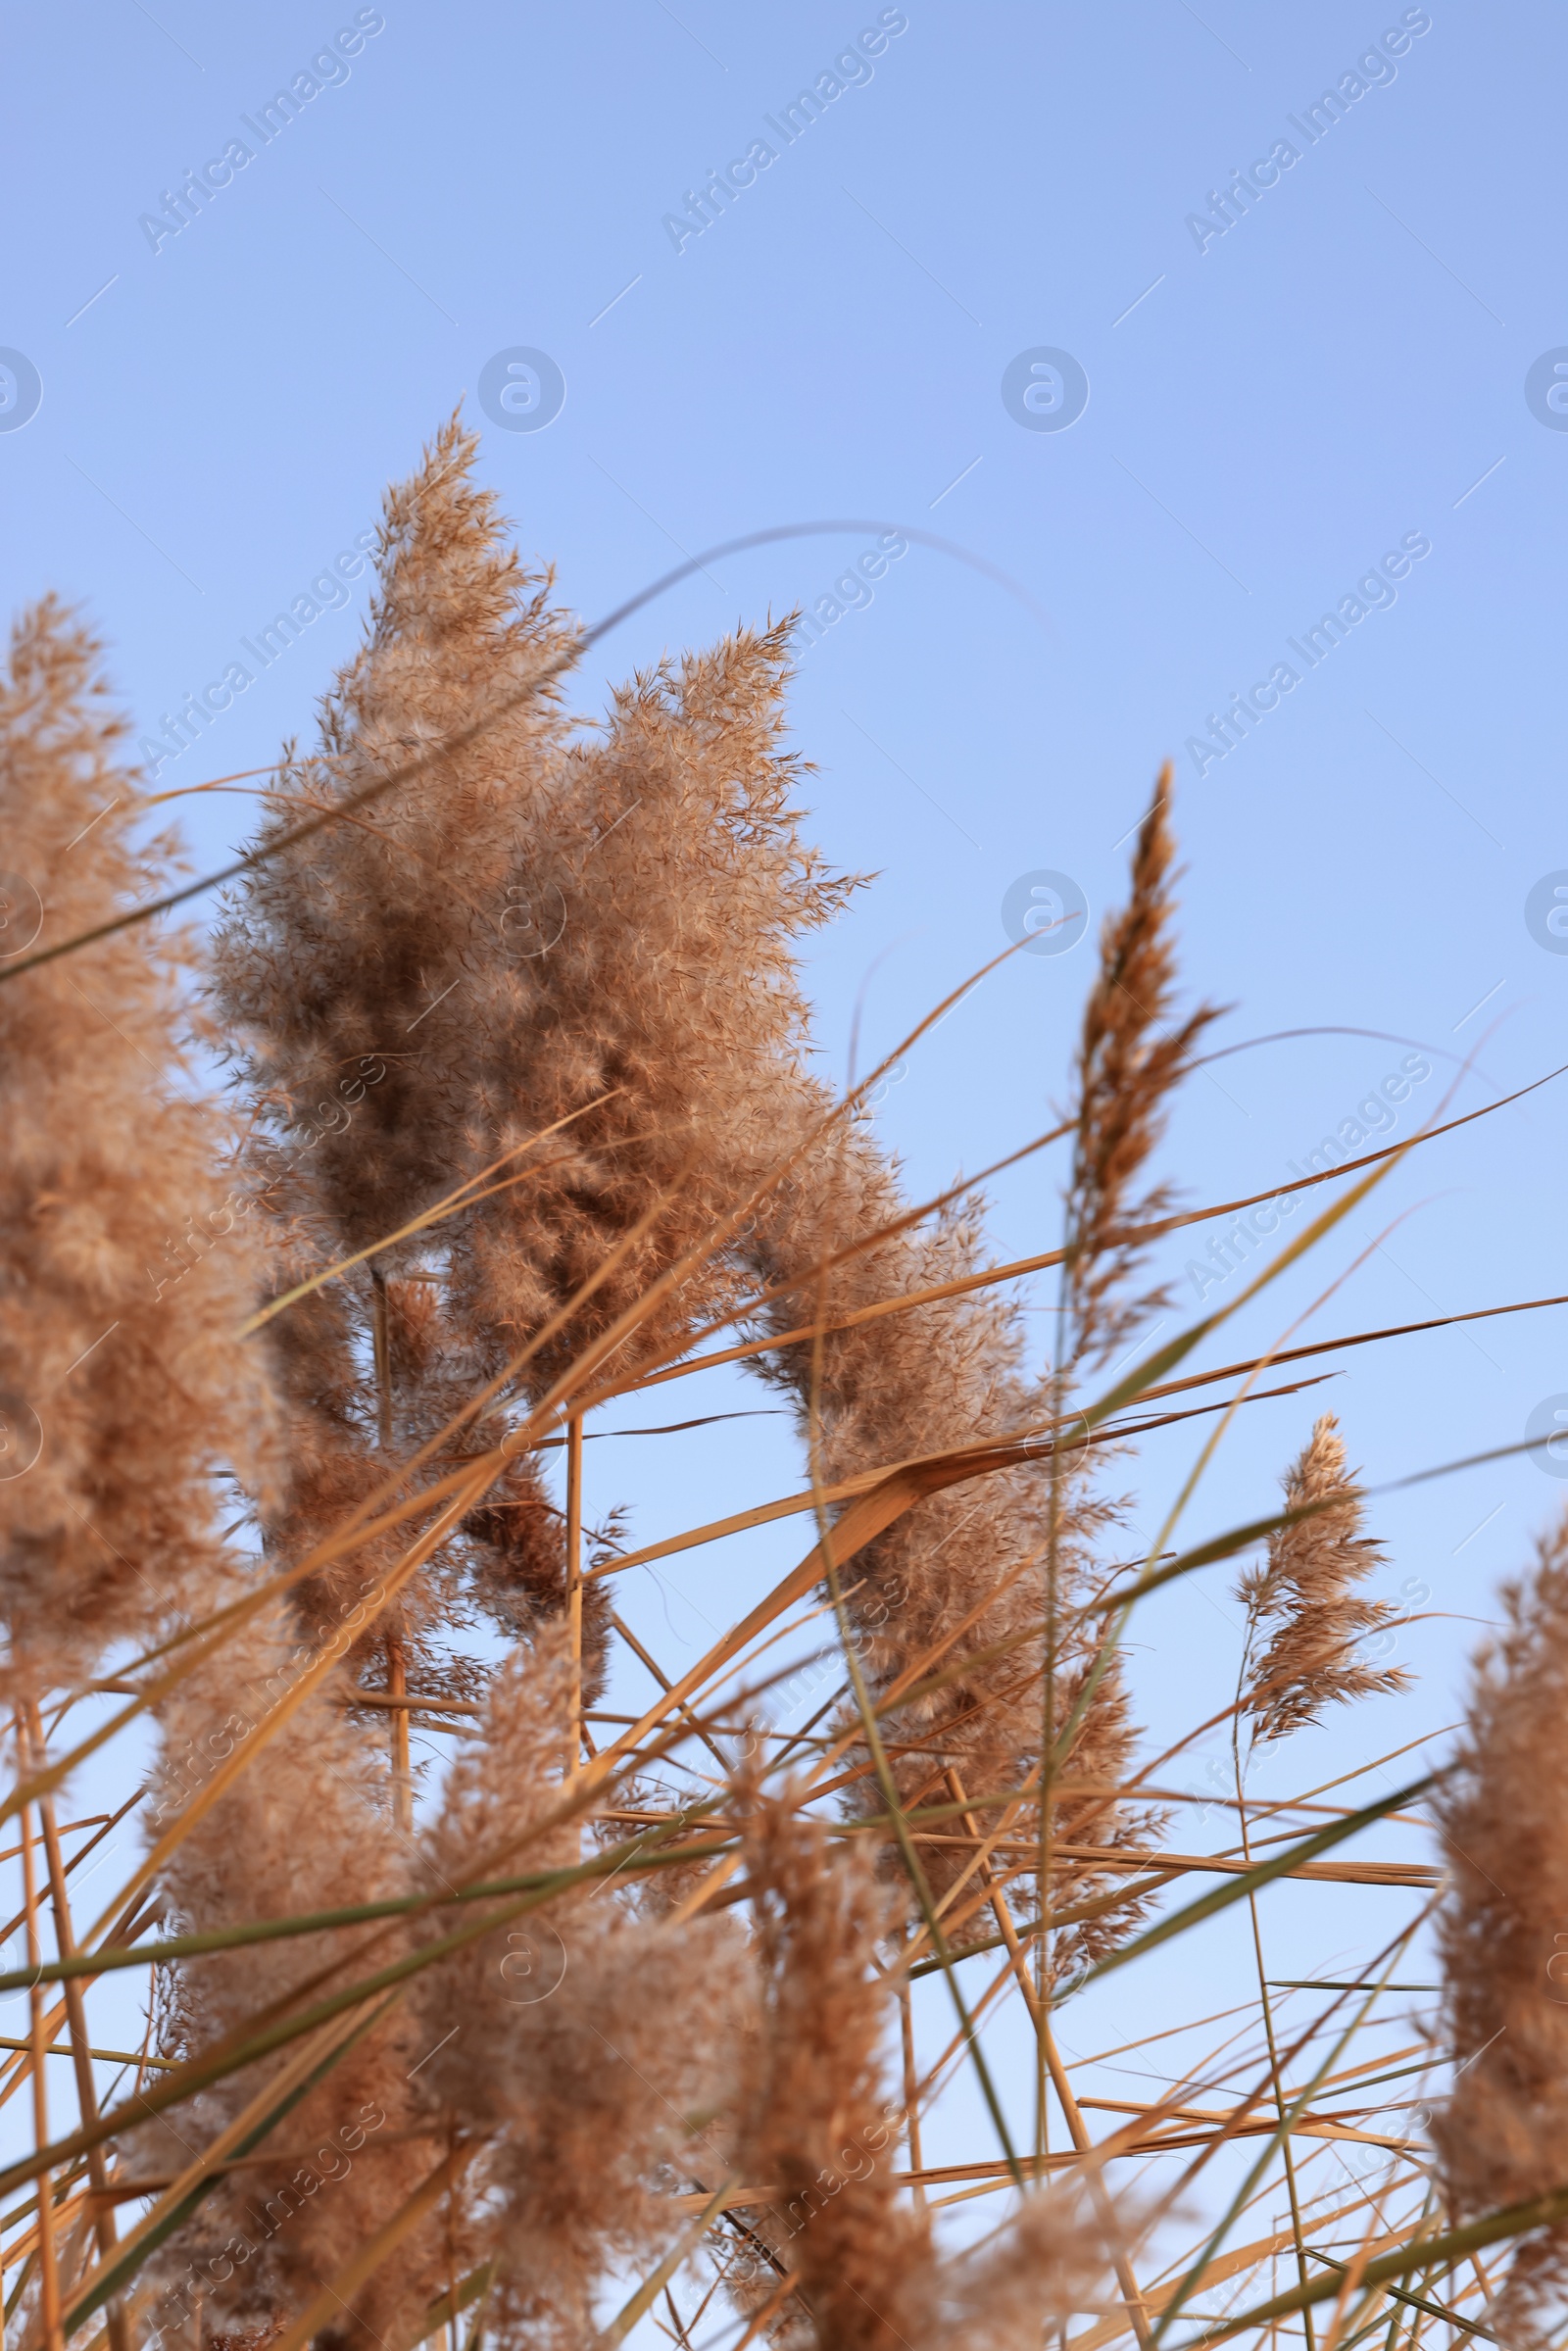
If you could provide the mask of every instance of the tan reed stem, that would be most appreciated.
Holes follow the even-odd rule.
[[[390,1737],[395,1825],[403,1832],[411,1832],[413,1825],[412,1773],[410,1739],[410,1707],[395,1702],[391,1707]],[[407,1691],[406,1655],[402,1641],[390,1636],[386,1642],[387,1697],[393,1701],[405,1700]]]
[[[48,2351],[64,2351],[54,2225],[53,2182],[47,2170],[39,2177],[37,2231],[40,2277],[40,2314]],[[48,2036],[45,2028],[43,1987],[35,1981],[29,1990],[33,2121],[37,2146],[47,2146],[50,2138],[45,2063]],[[38,1928],[36,1875],[30,1812],[24,1808],[21,1825],[27,1961],[30,1968],[42,1967],[42,1957]],[[16,1718],[17,1748],[23,1777],[30,1776],[31,1760],[26,1724],[20,1710]]]
[[[391,1448],[391,1385],[387,1299],[385,1278],[379,1267],[371,1265],[373,1364],[377,1398],[378,1441],[383,1452]]]
[[[645,1667],[662,1690],[667,1692],[674,1687],[653,1655],[613,1609],[607,1610],[608,1621]],[[714,1758],[722,1772],[729,1774],[730,1763],[698,1715],[686,1703],[679,1707],[680,1717]]]
[[[919,2111],[919,2085],[915,2057],[912,2024],[911,2001],[908,1984],[901,1984],[899,1995],[901,2019],[906,2131],[911,2173],[918,2175],[924,2169],[920,2141]],[[912,2185],[912,2195],[917,2208],[924,2210],[926,2199],[923,2185],[917,2177]]]
[[[566,1461],[566,1591],[570,1664],[569,1668],[567,1775],[572,1776],[580,1769],[582,1735],[582,1637],[583,1613],[582,1561],[582,1415],[576,1412],[568,1420]]]
[[[63,1986],[79,2111],[82,2123],[91,2128],[99,2118],[82,1984],[80,1978],[66,1978]],[[62,1960],[74,1956],[74,1943],[64,1865],[52,1795],[39,1799],[38,1812],[43,1834],[58,1950]],[[101,2256],[109,2258],[119,2239],[103,2147],[99,2144],[88,2150],[87,2167],[94,2191],[93,2226]],[[108,2306],[107,2323],[112,2351],[130,2351],[122,2305],[117,2299]],[[26,1708],[29,1739],[40,1757],[45,1749],[36,1702]]]
[[[1095,2150],[1051,2032],[1048,1998],[1041,1996],[1031,1979],[1027,1956],[1004,1894],[996,1887],[988,1861],[982,1864],[982,1873],[991,1890],[992,1906],[1020,1989],[1076,2150],[1089,2157],[1082,2170],[1112,2253],[1116,2277],[1141,2351],[1150,2351],[1152,2340],[1143,2292],[1121,2243],[1113,2206]],[[944,1776],[956,1801],[965,1802],[965,1792],[957,1769],[949,1766]],[[972,1812],[960,1816],[968,1832],[978,1839],[981,1835]]]
[[[1305,2287],[1310,2276],[1304,2240],[1298,2191],[1290,2133],[1286,2127],[1286,2105],[1264,1958],[1255,1891],[1250,1891],[1248,1897],[1256,1971],[1276,2112],[1281,2131],[1281,2149],[1288,2192],[1298,2280]],[[1238,1684],[1237,1707],[1232,1716],[1231,1730],[1239,1823],[1244,1860],[1250,1864],[1251,1854],[1241,1755],[1240,1727],[1243,1681],[1249,1659],[1251,1628],[1250,1624]],[[1303,2307],[1301,2314],[1305,2351],[1317,2351],[1311,2309]]]
[[[386,1692],[390,1705],[389,1742],[394,1824],[405,1835],[413,1828],[412,1776],[409,1707],[395,1703],[407,1695],[406,1657],[402,1641],[389,1634],[385,1643]],[[372,1263],[372,1340],[379,1448],[388,1453],[392,1443],[392,1389],[386,1282],[381,1269]]]

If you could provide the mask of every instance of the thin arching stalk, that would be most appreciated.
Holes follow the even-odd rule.
[[[63,1986],[78,2106],[84,2125],[96,2124],[98,2110],[91,2049],[80,1979],[68,1978]],[[42,1829],[59,1957],[66,1960],[74,1956],[74,1944],[68,1888],[52,1796],[41,1796],[36,1810]],[[95,2197],[93,2226],[101,2257],[109,2257],[117,2241],[117,2228],[109,2188],[108,2170],[101,2146],[88,2151],[88,2172]],[[107,2323],[112,2351],[129,2351],[123,2309],[117,2300],[109,2309]],[[40,1756],[45,1748],[36,1705],[25,1710],[29,1743]]]
[[[41,2287],[40,2317],[48,2351],[65,2351],[61,2324],[61,2295],[55,2239],[54,2184],[48,2171],[39,2176],[37,2195],[37,2242]],[[50,2037],[41,1984],[35,1980],[29,1991],[32,2118],[36,2144],[41,2147],[50,2143],[45,2059]],[[27,1960],[30,1970],[41,1967],[42,1953],[39,1934],[34,1836],[31,1810],[24,1809],[21,1818],[22,1859],[25,1912]],[[14,1722],[19,1766],[24,1777],[28,1775],[30,1763],[28,1732],[20,1710]]]
[[[566,1601],[570,1669],[568,1706],[568,1774],[575,1774],[581,1760],[583,1693],[583,1590],[582,1522],[583,1429],[581,1412],[571,1415],[567,1424],[566,1478]]]
[[[1256,1892],[1250,1890],[1248,1898],[1252,1946],[1267,2047],[1271,2085],[1282,2135],[1281,2145],[1298,2278],[1305,2285],[1309,2273],[1294,2155],[1286,2121],[1287,2110],[1269,1986],[1267,1983]],[[1250,1864],[1251,1857],[1241,1743],[1244,1690],[1250,1658],[1251,1629],[1250,1624],[1239,1670],[1236,1702],[1232,1715],[1231,1738],[1239,1825],[1244,1856]],[[1302,2322],[1307,2351],[1316,2351],[1311,2309],[1302,2308]]]

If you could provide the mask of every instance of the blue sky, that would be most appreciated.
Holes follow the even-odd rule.
[[[1004,944],[1002,902],[1021,875],[1067,874],[1100,921],[1159,761],[1176,760],[1186,982],[1231,1011],[1217,1042],[1333,1029],[1241,1053],[1188,1083],[1164,1160],[1194,1201],[1263,1190],[1417,1053],[1431,1065],[1398,1116],[1479,1108],[1563,1061],[1568,959],[1526,927],[1529,893],[1568,863],[1558,692],[1568,436],[1528,372],[1567,344],[1559,123],[1567,29],[1556,8],[1228,0],[871,8],[605,0],[603,5],[226,9],[192,0],[77,0],[9,11],[5,143],[11,234],[0,337],[41,379],[37,414],[0,438],[6,587],[13,607],[53,586],[91,612],[138,733],[156,728],[373,525],[381,491],[460,399],[485,431],[481,466],[571,606],[592,619],[689,554],[765,526],[839,516],[912,526],[962,546],[979,567],[916,543],[804,654],[793,717],[823,850],[880,878],[811,954],[825,1066],[841,1075],[856,1005],[876,1053]],[[1345,1276],[1312,1326],[1326,1335],[1564,1291],[1559,1200],[1568,1096],[1551,1088],[1414,1156],[1298,1271],[1211,1344],[1208,1361],[1244,1355]],[[1362,1350],[1314,1396],[1249,1407],[1192,1509],[1195,1532],[1256,1514],[1326,1399],[1373,1485],[1521,1439],[1530,1412],[1568,1387],[1561,1315],[1547,1312]],[[912,1055],[877,1114],[922,1193],[1039,1132],[1060,1095],[1093,946],[1012,959]],[[1408,1632],[1421,1689],[1344,1733],[1367,1754],[1448,1721],[1472,1625],[1563,1498],[1559,1483],[1518,1458],[1379,1499],[1391,1595],[1417,1577],[1451,1616]],[[812,608],[875,537],[863,528],[720,559],[597,647],[575,690],[586,710],[631,666],[801,602]],[[635,1493],[645,1536],[796,1479],[786,1423],[760,1420],[664,1445],[595,1447],[601,1503]],[[353,645],[363,575],[160,778],[165,785],[267,762]],[[1163,1732],[1234,1671],[1233,1618],[1220,1578],[1151,1609],[1139,1670],[1147,1715]],[[759,1542],[745,1566],[638,1593],[635,1619],[675,1660],[791,1549]],[[498,426],[477,403],[485,364],[517,349],[546,354],[565,398],[543,430]],[[1026,429],[1002,389],[1010,365],[1039,350],[1069,354],[1089,396],[1065,430]],[[993,1225],[1008,1257],[1054,1242],[1059,1171],[1035,1160],[997,1187]],[[239,138],[255,152],[174,235],[142,227],[185,175]],[[352,54],[267,142],[245,126],[344,27]],[[1221,758],[1210,719],[1284,662],[1299,676]],[[689,194],[761,142],[771,159],[697,233]],[[216,863],[245,828],[244,802],[213,800],[187,819],[196,857]],[[1126,1474],[1157,1498],[1192,1455],[1182,1432]],[[768,123],[822,75],[843,86],[792,139]],[[1344,637],[1312,666],[1290,651],[1329,612]],[[1429,548],[1385,589],[1356,586],[1418,539]],[[767,1401],[714,1382],[695,1410]],[[1199,1302],[1179,1246],[1170,1259],[1185,1312]]]

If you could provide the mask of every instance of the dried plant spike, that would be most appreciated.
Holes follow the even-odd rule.
[[[762,1178],[785,1139],[821,1105],[802,1074],[808,1023],[795,941],[835,914],[850,885],[822,869],[790,801],[800,762],[780,749],[788,660],[783,625],[662,667],[619,692],[597,741],[542,694],[377,803],[374,826],[341,823],[253,873],[218,943],[220,1004],[244,1048],[241,1079],[273,1145],[310,1133],[270,1197],[280,1246],[275,1292],[402,1227],[479,1169],[509,1166],[483,1200],[381,1251],[376,1280],[358,1270],[269,1325],[293,1421],[289,1507],[272,1531],[285,1553],[310,1544],[382,1476],[371,1434],[406,1453],[429,1440],[623,1249],[623,1257],[528,1367],[523,1386],[535,1396],[673,1263],[699,1251],[699,1269],[619,1353],[617,1372],[673,1343],[745,1287],[731,1251],[700,1265],[703,1239]],[[493,498],[474,481],[476,437],[454,417],[387,504],[368,637],[324,706],[318,758],[285,767],[279,796],[330,802],[419,745],[434,743],[571,648],[574,632],[550,604],[550,575],[520,563]],[[409,1599],[406,1615],[443,1609],[434,1581],[457,1577],[505,1629],[580,1605],[585,1694],[602,1670],[603,1628],[522,1462]],[[387,1372],[371,1406],[363,1374],[368,1335]],[[305,1595],[313,1614],[330,1616],[341,1577]]]
[[[39,2178],[37,2227],[40,2282],[39,2311],[47,2351],[65,2351],[60,2320],[61,2298],[54,2230],[55,2184],[47,2171]],[[47,2144],[49,2137],[46,2051],[48,2040],[45,2024],[46,1994],[36,1981],[28,1991],[28,2006],[34,2143]],[[21,1817],[22,1854],[28,1965],[36,1967],[43,1956],[38,1929],[38,1905],[32,1814],[24,1806]],[[19,1711],[14,1722],[19,1775],[28,1776],[33,1768],[29,1742],[23,1715]]]
[[[236,1339],[258,1276],[243,1201],[222,1171],[233,1138],[226,1118],[189,1083],[188,941],[173,933],[126,932],[21,976],[0,991],[0,1606],[10,1643],[0,1682],[26,1696],[86,1671],[115,1638],[156,1639],[173,1611],[191,1608],[220,1566],[215,1473],[258,1476],[266,1454],[268,1415],[261,1361]],[[13,909],[49,936],[72,936],[155,892],[172,855],[169,840],[142,838],[139,781],[116,754],[124,725],[109,706],[94,639],[52,599],[19,621],[0,687],[0,827]]]
[[[750,1811],[748,1863],[763,1985],[761,2032],[741,2169],[747,2177],[776,2184],[777,2199],[758,2221],[759,2235],[792,2276],[824,2351],[895,2351],[917,2338],[935,2269],[925,2214],[898,2199],[885,2153],[903,2127],[899,2101],[888,2098],[883,2057],[896,2007],[871,1967],[875,1942],[887,1922],[885,1900],[858,1851],[829,1856],[821,1825],[796,1812],[793,1790],[776,1797],[742,1796]]]
[[[1455,1769],[1434,1803],[1451,1882],[1438,1921],[1444,1982],[1444,2045],[1458,2063],[1453,2088],[1432,2118],[1440,2180],[1449,2210],[1458,2221],[1523,2202],[1562,2186],[1568,2132],[1568,1837],[1561,1797],[1568,1767],[1568,1522],[1540,1543],[1533,1574],[1504,1592],[1505,1629],[1478,1659]],[[1489,2321],[1503,2342],[1538,2341],[1547,2305],[1557,2307],[1568,2278],[1568,2222],[1524,2238]]]
[[[305,1141],[313,1154],[313,1193],[351,1249],[372,1245],[452,1188],[454,1152],[479,1073],[479,1031],[464,981],[517,970],[508,887],[516,877],[531,806],[564,734],[555,678],[463,750],[440,756],[375,805],[373,822],[341,821],[249,874],[218,937],[217,965],[223,1012],[248,1049],[243,1075],[276,1135]],[[387,491],[368,636],[322,705],[318,756],[285,759],[263,843],[305,810],[331,806],[516,695],[531,674],[571,648],[571,630],[550,607],[551,575],[527,570],[505,541],[495,495],[472,481],[475,439],[454,416],[436,436],[415,475]]]
[[[1411,1676],[1401,1667],[1374,1667],[1356,1656],[1357,1644],[1394,1623],[1399,1613],[1391,1602],[1365,1600],[1355,1590],[1386,1559],[1382,1545],[1362,1532],[1366,1510],[1361,1488],[1348,1469],[1337,1417],[1327,1412],[1316,1421],[1310,1439],[1284,1482],[1286,1509],[1308,1513],[1270,1536],[1265,1564],[1241,1576],[1236,1592],[1248,1612],[1243,1708],[1250,1716],[1254,1739],[1272,1741],[1320,1719],[1326,1706],[1408,1688]]]
[[[224,2176],[150,2270],[162,2295],[160,2324],[174,2329],[187,2300],[205,2305],[210,2323],[242,2334],[296,2314],[404,2199],[429,2163],[424,2144],[400,2135],[411,2119],[410,2072],[423,2052],[406,2009],[396,2009],[287,2116],[245,2170]],[[380,1739],[346,1717],[337,1692],[323,1689],[257,1750],[249,1766],[174,1848],[160,1878],[168,1917],[190,1932],[378,1899],[407,1889],[410,1841],[393,1827],[391,1791]],[[154,1837],[173,1823],[219,1760],[242,1748],[299,1670],[301,1658],[288,1616],[277,1608],[248,1621],[163,1705],[164,1749],[146,1829]],[[182,1964],[162,2020],[157,2055],[183,2059],[210,2048],[329,1969],[334,1984],[398,1951],[404,1937],[348,1929],[309,1940],[243,1947]],[[219,2136],[294,2052],[286,2049],[146,2124],[123,2150],[131,2177],[168,2177]],[[415,2247],[409,2261],[372,2280],[345,2322],[345,2342],[367,2351],[417,2295],[435,2290]],[[230,2254],[234,2237],[248,2249],[243,2264]]]
[[[513,1913],[416,1986],[412,2015],[429,2053],[416,2071],[413,2094],[436,2134],[460,2133],[482,2142],[470,2258],[495,2264],[491,2327],[510,2344],[566,2351],[593,2339],[593,2293],[614,2260],[652,2267],[670,2241],[666,2189],[673,2170],[711,2181],[724,2178],[728,2137],[714,2118],[732,2113],[740,2057],[754,2033],[746,1945],[732,1918],[647,1918],[617,1889],[585,1883],[521,1918]],[[575,1711],[575,1673],[568,1626],[558,1621],[518,1647],[492,1684],[481,1741],[466,1749],[450,1778],[440,1818],[421,1842],[421,1875],[433,1894],[495,1876],[499,1856],[533,1871],[570,1867],[579,1858],[577,1822],[536,1833],[571,1776],[567,1747]],[[431,1928],[443,1933],[453,1920],[436,1912]]]
[[[1038,2351],[1050,2328],[1065,2335],[1074,2313],[1115,2302],[1110,2249],[1089,2197],[1068,2187],[1029,2195],[1012,2221],[989,2239],[942,2263],[919,2341],[920,2351]],[[1131,2233],[1129,2203],[1123,2198],[1117,2222]]]
[[[1065,1362],[1102,1363],[1122,1346],[1135,1328],[1168,1301],[1162,1287],[1132,1299],[1126,1294],[1145,1252],[1121,1238],[1127,1227],[1152,1221],[1166,1211],[1170,1198],[1162,1186],[1138,1197],[1137,1184],[1161,1133],[1169,1095],[1189,1066],[1198,1040],[1216,1013],[1203,1006],[1178,1021],[1173,1006],[1176,970],[1173,933],[1175,843],[1169,816],[1174,778],[1169,762],[1161,771],[1135,845],[1129,902],[1102,926],[1097,976],[1084,1012],[1076,1068],[1076,1136],[1070,1184],[1067,1281],[1068,1326],[1059,1347]]]

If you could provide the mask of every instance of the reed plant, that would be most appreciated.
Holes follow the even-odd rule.
[[[1172,778],[1161,772],[1100,945],[1062,1115],[1013,1152],[1060,1167],[1060,1235],[1023,1261],[988,1254],[980,1176],[912,1200],[868,1112],[878,1079],[974,981],[965,971],[888,1060],[837,1092],[815,1058],[803,944],[868,884],[827,866],[806,831],[810,769],[786,745],[789,618],[636,675],[587,726],[564,696],[592,640],[521,559],[456,418],[387,498],[366,640],[274,772],[202,786],[257,795],[259,824],[207,934],[173,927],[175,840],[132,764],[83,622],[48,600],[18,624],[0,696],[0,836],[11,910],[39,920],[0,965],[0,1598],[18,1911],[0,1979],[26,2029],[0,2045],[0,2098],[28,2120],[0,2182],[5,2331],[13,2345],[263,2351],[614,2346],[637,2330],[721,2351],[1031,2351],[1302,2335],[1310,2351],[1553,2336],[1567,2245],[1568,1836],[1551,1758],[1568,1737],[1568,1537],[1548,1532],[1450,1750],[1363,1800],[1368,1764],[1264,1801],[1247,1768],[1305,1725],[1403,1684],[1375,1654],[1394,1609],[1361,1589],[1383,1556],[1333,1415],[1247,1524],[1191,1539],[1192,1500],[1240,1411],[1304,1390],[1355,1332],[1194,1369],[1197,1353],[1444,1126],[1295,1186],[1300,1213],[1272,1260],[1186,1328],[1149,1262],[1163,1238],[1250,1203],[1181,1203],[1157,1170],[1167,1114],[1216,1017],[1180,991]],[[640,1547],[584,1506],[583,1447],[607,1406],[702,1421],[703,1374],[738,1364],[783,1400],[800,1441],[796,1486]],[[1062,2040],[1063,2010],[1109,1984],[1126,2054],[1150,2049],[1151,1989],[1230,1908],[1252,1930],[1257,1984],[1227,2036],[1117,2103]],[[1157,1754],[1136,1725],[1128,1644],[1152,1594],[1231,1560],[1246,1633],[1235,1701]],[[1261,1922],[1275,1882],[1392,1888],[1406,1912],[1379,1958],[1303,2012],[1273,1996]],[[721,1562],[734,1614],[693,1663],[669,1672],[616,1609],[617,1577],[693,1549]],[[1429,1922],[1445,1977],[1426,2041],[1392,2058],[1360,2054]],[[1141,1436],[1190,1424],[1193,1465],[1156,1534],[1136,1534],[1120,1490]],[[1217,1734],[1233,1748],[1219,1845],[1206,1846],[1182,1759]],[[85,1866],[113,1822],[57,1817],[90,1786],[143,1841],[112,1891]],[[799,1563],[760,1590],[744,1539],[794,1517]],[[822,1695],[795,1729],[773,1700],[807,1656]],[[1024,1345],[1023,1285],[1052,1300],[1045,1361]],[[142,2018],[133,2049],[111,2044],[131,1986]]]

